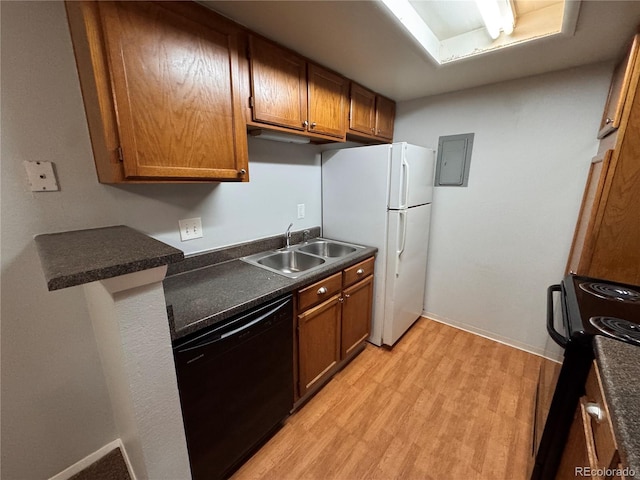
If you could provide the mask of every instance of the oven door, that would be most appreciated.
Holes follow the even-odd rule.
[[[531,480],[554,479],[562,455],[579,397],[583,394],[585,381],[593,355],[590,342],[572,339],[568,331],[568,317],[564,291],[562,285],[552,285],[547,291],[547,330],[551,339],[564,350],[562,366],[549,360],[542,360],[540,368],[536,396],[533,427]]]
[[[543,430],[545,425],[560,371],[560,364],[543,358],[539,368],[533,416],[532,441],[530,468],[531,473],[542,437]],[[544,352],[558,355],[558,348],[564,349],[568,341],[564,321],[563,302],[557,301],[562,294],[562,288],[560,284],[550,286],[547,291],[547,320],[546,327],[549,335]]]

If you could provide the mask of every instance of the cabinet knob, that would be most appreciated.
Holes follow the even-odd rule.
[[[322,295],[327,293],[327,288],[325,287],[320,287],[317,292],[318,295]]]
[[[305,127],[307,127],[309,124],[310,123],[306,120],[302,122],[302,125]]]
[[[365,273],[364,269],[360,268],[356,271],[357,276],[358,275],[363,275]]]
[[[247,173],[246,169],[242,168],[244,169],[241,169],[238,173],[241,175],[245,175]]]
[[[350,298],[350,295],[349,294],[345,294],[344,297],[345,299]]]
[[[315,128],[317,124],[316,122],[312,122],[311,124],[311,128]]]
[[[339,297],[338,299],[339,303],[344,303],[344,299],[343,297]]]
[[[607,125],[612,123],[614,121],[610,118],[606,118],[605,123],[606,125],[607,123]]]
[[[587,413],[591,418],[595,419],[598,423],[604,420],[604,413],[602,408],[596,403],[590,402],[586,402],[585,409]]]

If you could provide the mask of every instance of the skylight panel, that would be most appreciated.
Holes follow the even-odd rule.
[[[504,48],[554,35],[573,35],[580,5],[580,0],[401,0],[381,0],[388,13],[396,22],[426,53],[431,60],[440,65],[487,53],[500,48]],[[491,20],[485,10],[494,12],[495,19]]]

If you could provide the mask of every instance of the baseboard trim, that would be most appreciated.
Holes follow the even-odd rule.
[[[558,363],[561,363],[561,359],[549,357],[545,353],[543,349],[537,348],[491,332],[460,322],[428,312],[423,312],[422,316],[428,319],[468,332],[508,346],[514,348],[539,356]]]
[[[49,480],[67,480],[99,460],[114,449],[120,448],[121,452],[129,473],[131,480],[136,480],[136,477],[134,473],[126,451],[121,440],[119,438],[102,447],[54,476],[49,478]]]

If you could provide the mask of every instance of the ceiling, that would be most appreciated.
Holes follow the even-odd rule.
[[[228,1],[202,0],[202,4],[269,38],[394,100],[401,101],[463,89],[593,63],[619,59],[640,23],[640,1],[598,0],[585,0],[581,2],[575,33],[571,36],[559,35],[491,51],[485,54],[438,66],[392,18],[383,4],[375,0],[369,1]],[[465,0],[451,0],[463,4]]]

